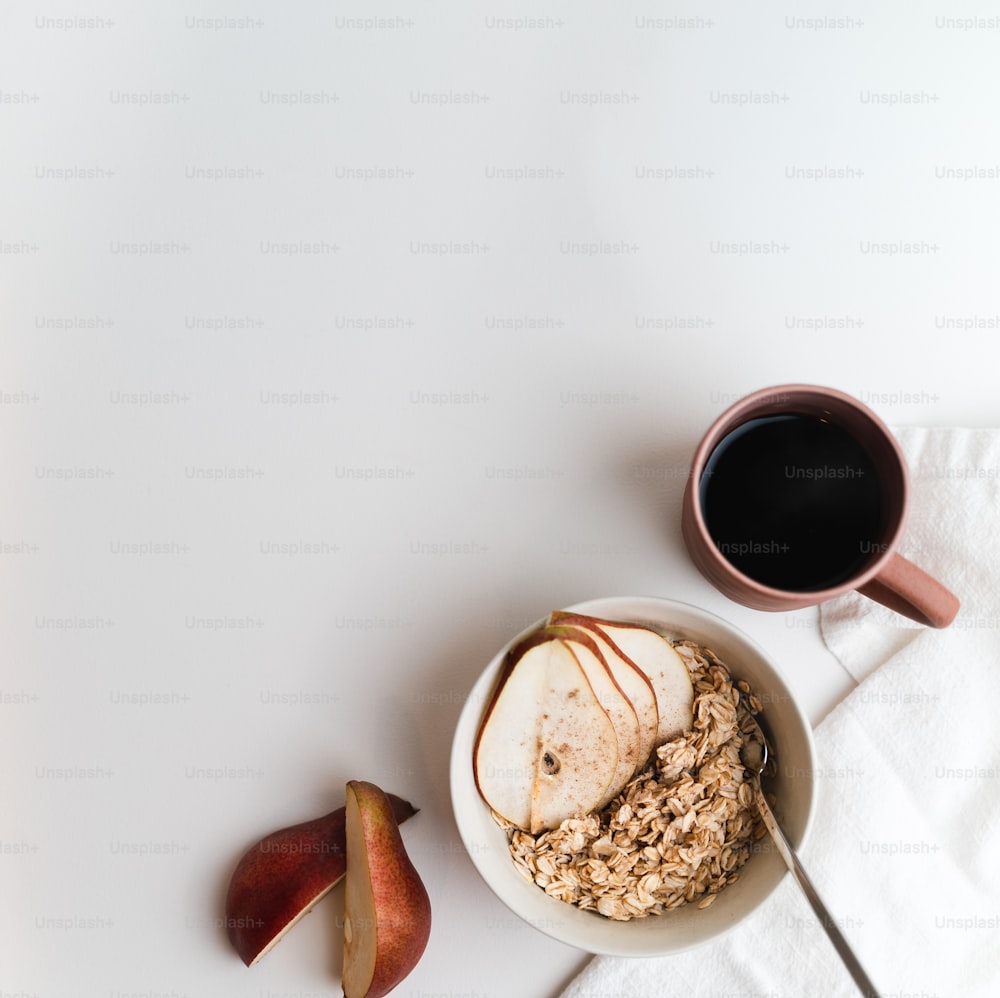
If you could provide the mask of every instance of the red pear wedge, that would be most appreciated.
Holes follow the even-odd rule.
[[[255,964],[326,894],[346,875],[346,808],[342,806],[324,816],[273,832],[247,850],[237,863],[231,876],[225,901],[225,923],[229,940],[239,956],[248,967]],[[394,795],[387,795],[396,821],[402,822],[417,812],[409,802]]]
[[[348,862],[346,880],[342,982],[345,998],[381,998],[395,988],[412,970],[424,952],[431,929],[431,906],[424,884],[406,853],[389,798],[378,786],[364,781],[352,781],[347,784],[346,831]]]

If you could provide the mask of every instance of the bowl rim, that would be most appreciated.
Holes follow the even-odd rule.
[[[495,878],[483,853],[487,853],[463,802],[469,798],[472,743],[480,721],[499,674],[499,668],[508,649],[546,622],[547,614],[507,641],[477,676],[467,696],[454,731],[450,757],[449,787],[453,815],[462,844],[482,880],[513,915],[559,942],[590,953],[627,957],[665,956],[718,939],[758,909],[790,874],[784,867],[769,888],[741,914],[697,939],[663,945],[639,945],[638,937],[625,947],[602,941],[597,932],[566,931],[560,920],[530,918],[518,905],[514,890],[506,890],[506,883]],[[798,852],[807,844],[815,817],[818,789],[816,774],[816,749],[812,727],[775,660],[745,631],[714,613],[688,602],[656,596],[612,596],[587,599],[562,609],[627,621],[635,620],[664,628],[663,618],[672,612],[696,621],[703,627],[717,631],[754,653],[773,674],[786,693],[786,709],[790,709],[798,725],[808,758],[804,759],[802,769],[808,777],[808,793],[804,806],[804,820],[800,834],[789,836]],[[475,803],[488,815],[488,809],[473,786]],[[643,620],[642,608],[651,615]],[[607,922],[617,926],[632,923]]]

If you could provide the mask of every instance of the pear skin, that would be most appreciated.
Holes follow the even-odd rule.
[[[346,822],[347,864],[344,927],[344,952],[342,982],[345,998],[381,998],[395,988],[413,969],[422,955],[429,939],[431,924],[431,905],[425,886],[405,850],[390,800],[378,786],[364,781],[350,781],[347,785]]]
[[[253,965],[279,941],[285,933],[346,875],[346,808],[342,806],[324,816],[276,831],[263,838],[243,854],[232,873],[225,901],[225,923],[230,943],[247,966]],[[401,823],[417,812],[409,802],[394,795],[387,795],[396,821]]]

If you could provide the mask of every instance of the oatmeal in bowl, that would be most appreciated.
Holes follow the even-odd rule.
[[[740,631],[706,611],[679,602],[640,597],[597,600],[554,613],[515,638],[494,659],[476,683],[456,728],[451,764],[451,788],[456,821],[467,852],[488,886],[516,914],[551,936],[587,951],[637,956],[669,953],[701,943],[731,928],[770,895],[786,872],[759,819],[739,750],[758,734],[752,715],[765,717],[780,768],[768,785],[794,844],[802,845],[812,812],[814,763],[811,730],[783,680],[764,652]],[[642,686],[630,671],[598,670],[588,658],[610,659],[615,651],[633,664],[645,664],[657,709],[650,713]],[[571,631],[596,619],[594,641]]]
[[[511,855],[521,874],[553,897],[617,920],[655,915],[691,902],[706,909],[725,886],[736,882],[756,843],[766,835],[740,756],[745,741],[757,739],[756,730],[748,718],[756,699],[745,680],[735,685],[726,666],[710,650],[685,640],[674,645],[691,673],[694,692],[694,717],[691,729],[656,747],[653,760],[601,811],[566,819],[555,828],[535,835],[509,826]]]

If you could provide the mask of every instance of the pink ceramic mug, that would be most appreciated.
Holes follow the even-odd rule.
[[[935,627],[949,626],[958,611],[959,601],[948,589],[897,552],[908,510],[909,474],[900,447],[882,421],[859,401],[837,390],[811,385],[791,384],[760,390],[744,397],[723,413],[710,428],[695,452],[682,506],[682,531],[690,555],[702,574],[730,599],[756,609],[771,611],[802,609],[855,590],[918,622]]]

